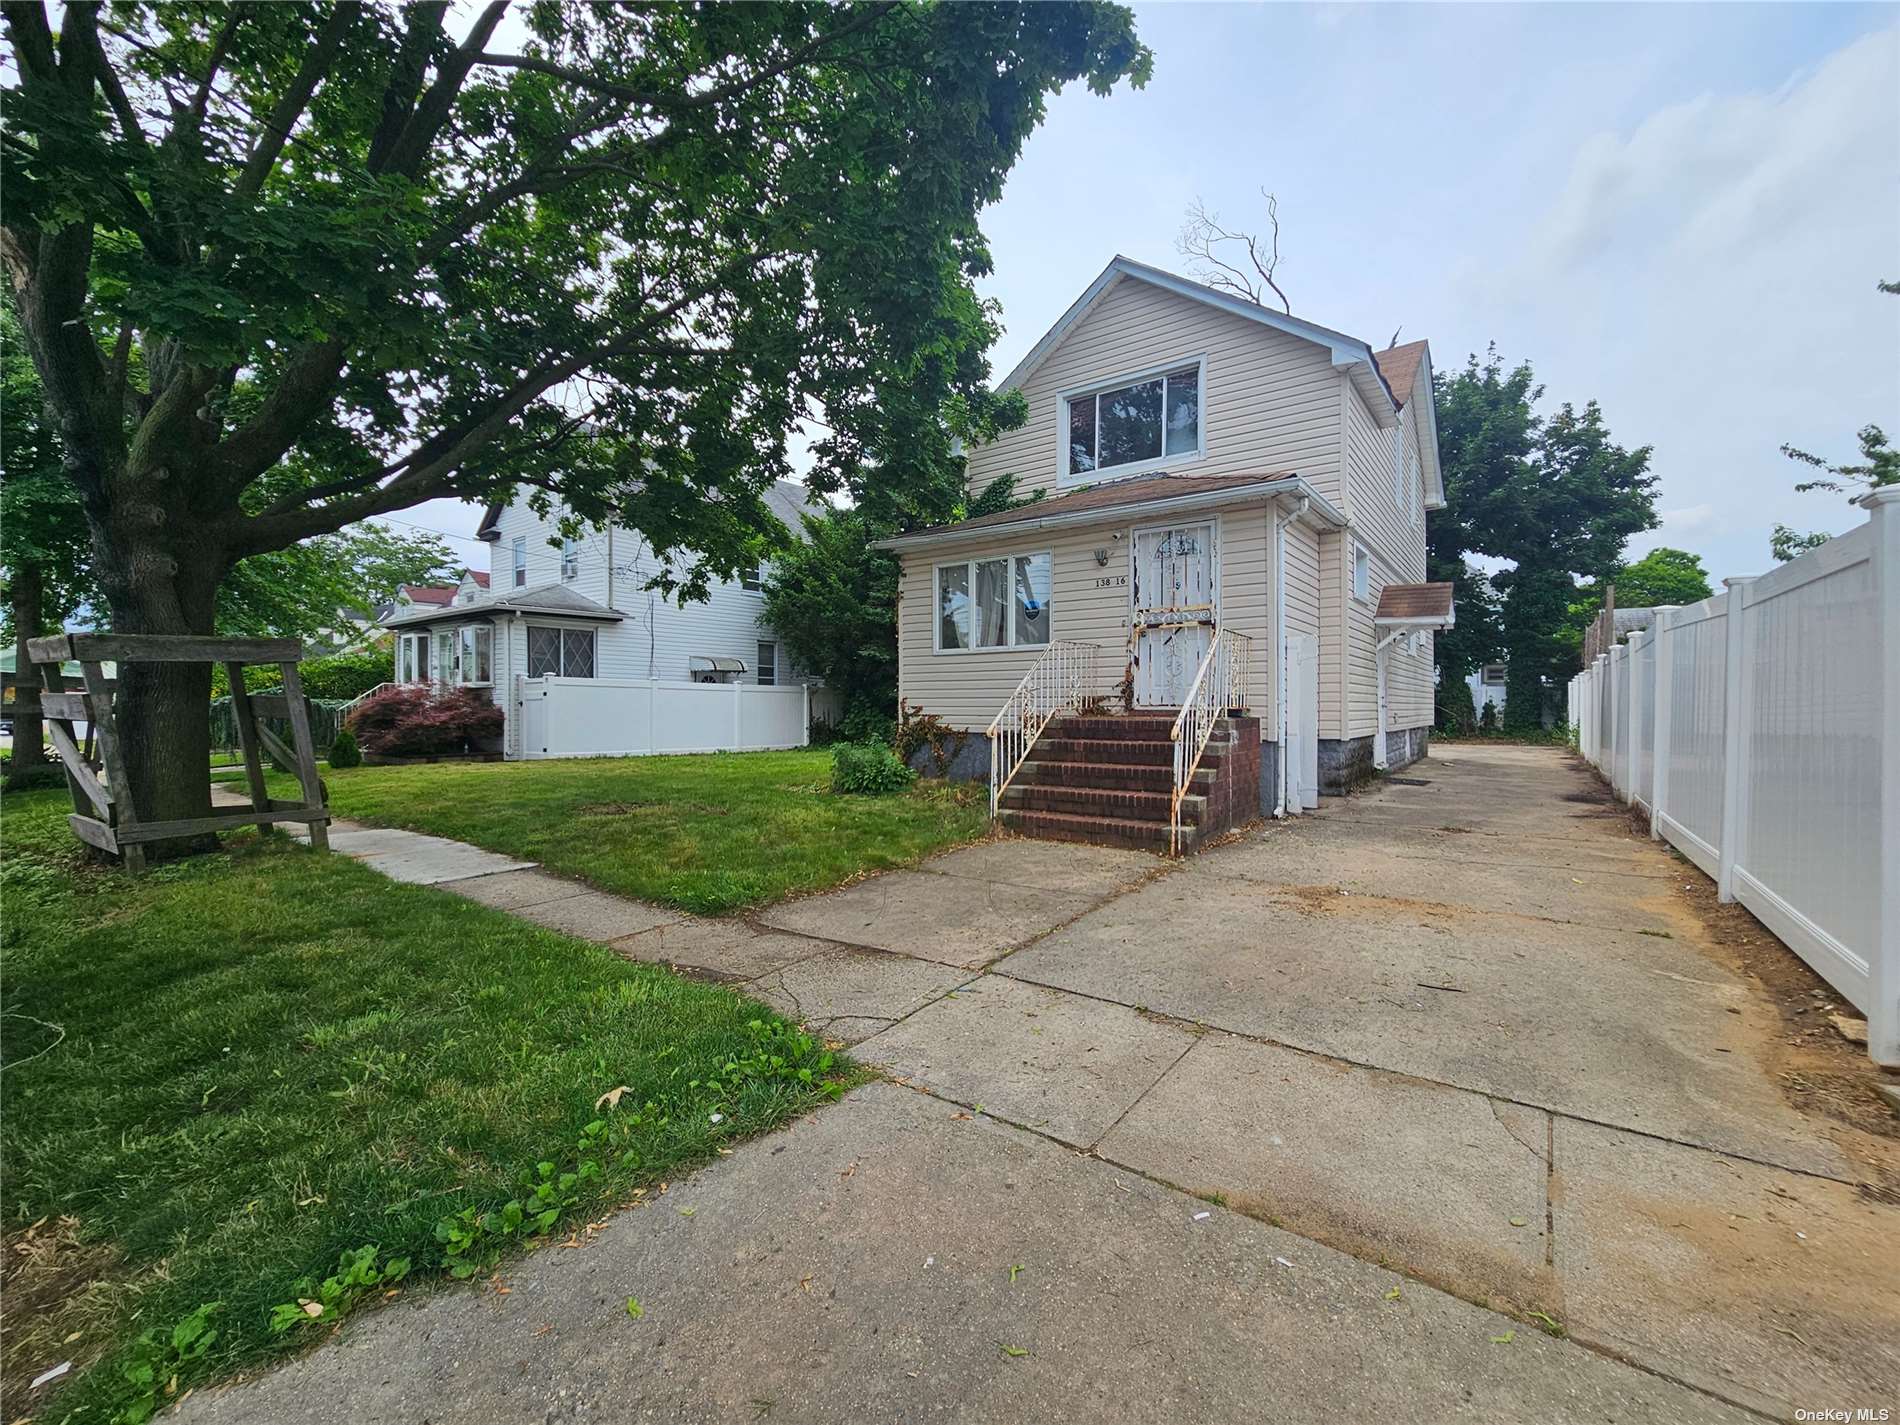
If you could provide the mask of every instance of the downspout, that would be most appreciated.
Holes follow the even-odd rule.
[[[1281,514],[1275,504],[1274,551],[1275,582],[1274,613],[1276,656],[1276,679],[1275,690],[1279,772],[1277,778],[1275,818],[1286,816],[1291,765],[1288,736],[1290,727],[1289,700],[1287,695],[1288,641],[1285,613],[1286,579],[1285,529],[1306,514],[1311,501],[1302,495],[1289,513]]]

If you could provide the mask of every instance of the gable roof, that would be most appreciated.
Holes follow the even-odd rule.
[[[1363,340],[1264,306],[1159,268],[1117,254],[1094,281],[1007,376],[997,389],[1005,391],[1019,387],[1059,345],[1069,332],[1116,284],[1128,280],[1140,281],[1327,348],[1334,366],[1349,375],[1381,426],[1391,426],[1403,402],[1388,385],[1371,347]]]
[[[1420,363],[1426,356],[1428,344],[1424,339],[1384,349],[1375,354],[1375,359],[1398,405],[1401,409],[1411,397]]]
[[[402,584],[399,592],[414,605],[441,606],[451,603],[457,591],[457,586],[446,586]]]
[[[396,609],[379,620],[386,628],[497,614],[541,614],[609,622],[623,621],[624,615],[558,582],[511,590],[501,595],[490,594],[464,603]]]
[[[490,573],[468,569],[465,572],[465,576],[474,580],[477,585],[485,589],[490,587]]]

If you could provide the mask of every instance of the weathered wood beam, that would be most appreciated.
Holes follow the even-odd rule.
[[[59,722],[48,722],[47,729],[70,783],[96,811],[99,817],[108,822],[112,820],[113,797],[98,780],[75,744],[68,728]],[[83,814],[83,804],[75,808],[77,814]]]
[[[298,639],[262,639],[185,635],[149,635],[102,633],[70,633],[29,641],[29,654],[34,662],[62,662],[74,659],[81,661],[293,663],[301,657],[302,645]]]
[[[159,822],[141,823],[134,827],[120,829],[116,838],[121,846],[172,838],[181,838],[237,829],[247,825],[286,822],[303,822],[311,824],[314,832],[317,825],[328,823],[329,811],[295,807],[281,810],[260,811],[254,808],[235,808],[205,817]]]
[[[68,816],[69,825],[79,839],[111,854],[118,855],[120,848],[111,828],[102,821],[75,813]]]

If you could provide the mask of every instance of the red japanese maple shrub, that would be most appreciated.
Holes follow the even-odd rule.
[[[504,721],[502,710],[473,689],[455,689],[440,694],[424,683],[386,688],[361,701],[350,713],[346,722],[364,752],[383,757],[424,757],[463,754],[501,735]]]

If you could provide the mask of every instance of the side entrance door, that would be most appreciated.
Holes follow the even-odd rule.
[[[1212,644],[1217,624],[1217,593],[1216,526],[1213,521],[1159,528],[1136,529],[1131,546],[1131,613],[1139,631],[1135,643],[1135,702],[1141,707],[1178,708],[1183,702],[1201,662]]]
[[[1318,641],[1312,634],[1293,634],[1288,637],[1287,669],[1288,734],[1285,752],[1288,759],[1288,811],[1293,812],[1317,808],[1319,799],[1317,759],[1318,687]]]

